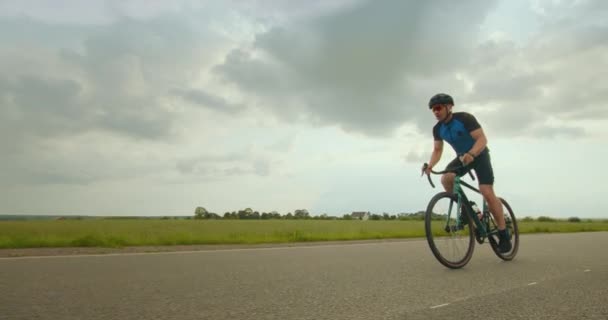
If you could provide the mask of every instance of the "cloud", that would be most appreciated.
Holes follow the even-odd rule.
[[[322,125],[336,124],[348,131],[361,132],[372,135],[386,135],[406,121],[412,122],[429,116],[423,107],[428,97],[439,89],[430,79],[438,78],[440,82],[459,82],[448,75],[457,71],[468,61],[468,55],[474,47],[478,28],[487,12],[492,8],[494,2],[476,1],[458,4],[449,1],[426,3],[411,1],[385,1],[380,5],[372,1],[296,24],[279,25],[257,36],[252,46],[237,48],[227,56],[224,63],[215,68],[216,73],[225,80],[260,100],[260,104],[282,118],[303,120]],[[421,79],[426,86],[422,89],[415,83]]]
[[[481,43],[473,53],[471,63],[463,72],[463,76],[471,83],[470,90],[461,96],[462,108],[476,107],[495,133],[504,136],[528,136],[540,139],[559,137],[580,138],[586,135],[583,124],[573,124],[573,120],[607,121],[606,103],[608,96],[608,84],[600,79],[608,77],[608,72],[598,66],[608,64],[608,24],[601,20],[594,19],[598,11],[606,13],[606,5],[601,1],[582,1],[565,6],[542,2],[537,3],[537,9],[540,28],[527,42],[517,43],[509,39],[491,39]]]
[[[563,120],[603,117],[608,88],[604,80],[607,72],[597,66],[607,64],[608,24],[595,17],[606,10],[606,5],[599,1],[583,1],[568,7],[556,7],[538,2],[537,7],[545,6],[544,15],[538,15],[540,29],[521,44],[508,38],[483,40],[478,28],[495,5],[489,2],[476,2],[465,5],[445,2],[422,3],[402,1],[377,3],[367,2],[296,23],[277,25],[257,35],[252,45],[235,48],[214,71],[222,78],[250,95],[257,105],[288,121],[303,121],[315,125],[337,125],[346,131],[375,135],[388,135],[405,122],[416,124],[423,131],[432,125],[432,120],[424,106],[430,96],[439,91],[451,92],[464,110],[492,109],[496,112],[482,112],[488,123],[498,124],[498,135],[516,136],[531,134],[538,138],[570,132],[569,137],[585,136],[581,127],[559,129],[544,123],[547,115]],[[504,119],[518,119],[511,123]]]
[[[408,163],[422,164],[428,162],[429,158],[428,152],[413,151],[409,151],[404,157],[403,155],[403,160]]]
[[[272,160],[263,154],[251,152],[239,153],[211,154],[179,160],[176,165],[177,171],[182,175],[197,179],[203,178],[215,180],[228,178],[231,176],[244,176],[248,175],[267,176],[272,172],[273,167],[280,165],[280,160]]]
[[[14,147],[4,148],[4,141],[2,150],[4,156],[0,158],[0,165],[3,169],[0,175],[0,186],[37,185],[88,185],[99,181],[118,180],[128,180],[138,176],[142,177],[158,172],[159,167],[156,155],[148,143],[141,143],[135,149],[129,140],[120,139],[120,137],[103,135],[102,133],[90,133],[73,137],[53,138],[46,139],[31,137],[23,137]]]
[[[25,123],[36,132],[48,137],[68,131],[73,134],[97,130],[139,139],[161,139],[169,136],[176,116],[167,100],[171,92],[189,87],[192,81],[198,77],[198,69],[204,67],[204,60],[212,55],[215,45],[204,46],[205,41],[214,38],[210,32],[198,32],[188,20],[169,14],[146,20],[137,20],[126,17],[118,19],[114,23],[93,28],[67,25],[59,25],[23,18],[21,23],[29,26],[28,30],[38,30],[27,34],[22,42],[14,40],[13,44],[22,49],[31,52],[26,58],[19,57],[20,50],[12,50],[2,55],[5,64],[18,62],[17,66],[9,67],[10,72],[0,72],[0,88],[2,111],[18,109],[23,116],[15,120]],[[53,34],[61,48],[53,48],[44,40],[42,34]],[[16,18],[0,19],[0,24],[14,25]],[[79,35],[79,40],[64,41],[71,35]],[[39,67],[33,68],[27,65],[31,62]],[[13,29],[17,35],[20,29]],[[43,40],[37,45],[37,39]]]
[[[72,80],[66,79],[46,79],[29,76],[16,76],[13,81],[6,76],[0,76],[0,94],[4,98],[0,103],[2,107],[2,124],[9,126],[16,131],[20,128],[29,132],[36,132],[41,135],[46,135],[52,132],[61,132],[70,131],[82,126],[80,122],[71,122],[64,121],[72,117],[78,118],[83,117],[82,109],[78,107],[82,88],[80,84]]]
[[[136,162],[135,167],[149,169],[151,165],[138,163],[136,152],[146,153],[151,144],[178,139],[175,124],[183,118],[184,108],[175,108],[171,93],[189,88],[224,43],[210,28],[199,29],[200,23],[196,24],[187,16],[170,13],[143,19],[134,19],[124,15],[115,15],[109,20],[91,25],[60,22],[53,19],[34,19],[24,15],[15,17],[0,17],[0,33],[4,40],[0,55],[0,150],[12,156],[3,158],[0,163],[14,172],[6,174],[2,184],[27,183],[85,184],[100,180],[132,177],[132,173],[145,174],[140,170],[125,171],[120,164]],[[112,159],[98,156],[111,150],[116,151],[116,145],[133,152],[121,152]]]
[[[581,137],[585,135],[585,129],[578,127],[567,126],[555,127],[547,126],[543,126],[531,131],[531,133],[535,136],[543,138],[566,137],[572,137],[576,138]]]
[[[200,89],[177,89],[172,91],[174,94],[190,102],[200,106],[206,107],[213,110],[230,114],[235,114],[247,108],[244,105],[230,102],[226,99],[220,96],[215,95],[209,93],[204,90]]]
[[[116,2],[67,23],[59,17],[48,18],[54,8],[41,6],[34,14],[0,16],[0,35],[5,40],[0,51],[0,148],[25,167],[47,169],[21,171],[44,180],[81,183],[110,176],[92,154],[118,145],[125,149],[156,148],[165,142],[183,142],[185,118],[194,123],[193,115],[204,117],[209,110],[225,115],[221,123],[213,124],[229,132],[231,126],[276,120],[290,125],[335,126],[350,133],[386,137],[407,123],[429,136],[434,121],[425,104],[431,95],[442,90],[454,94],[458,109],[472,112],[497,137],[582,138],[587,134],[584,121],[604,121],[608,118],[608,74],[601,66],[608,64],[608,23],[598,18],[606,15],[606,4],[602,1],[580,1],[566,7],[537,1],[539,29],[524,42],[505,37],[495,40],[480,30],[497,2],[342,1],[331,4],[323,0],[307,5],[283,2],[236,3],[232,7],[185,4],[161,5],[138,14],[133,7]],[[243,145],[233,151],[248,158],[216,160],[191,156],[192,160],[176,160],[169,155],[159,160],[165,170],[177,170],[178,174],[199,173],[202,175],[256,174],[269,175],[278,169],[274,154],[293,149],[293,140],[279,141],[253,156]],[[80,147],[91,153],[75,162],[65,161],[62,152],[77,152],[78,147],[65,148],[61,143],[83,143]],[[81,168],[94,163],[101,175],[84,169],[84,174],[71,174],[69,168]],[[406,160],[418,162],[420,154],[411,150]],[[231,149],[222,145],[220,154],[231,154]],[[231,17],[228,24],[219,24],[220,17]],[[64,169],[48,168],[44,160]],[[35,157],[44,149],[49,158]],[[136,155],[125,155],[125,159],[137,159]],[[176,155],[175,158],[187,159],[187,155]]]

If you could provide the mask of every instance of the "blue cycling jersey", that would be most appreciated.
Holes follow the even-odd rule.
[[[473,115],[465,112],[452,113],[452,118],[449,122],[445,123],[441,121],[436,124],[433,128],[433,135],[435,140],[438,141],[443,140],[449,143],[458,155],[462,155],[471,149],[475,142],[470,133],[471,132],[481,127]]]

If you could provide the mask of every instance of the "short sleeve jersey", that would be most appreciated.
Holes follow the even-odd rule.
[[[434,140],[438,141],[443,140],[449,143],[458,155],[462,155],[471,149],[475,142],[470,133],[471,132],[481,127],[474,116],[465,112],[457,112],[452,114],[452,119],[447,123],[440,121],[433,128],[433,132]]]

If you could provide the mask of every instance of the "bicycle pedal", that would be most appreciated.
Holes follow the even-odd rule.
[[[485,237],[482,237],[479,233],[477,229],[475,229],[474,233],[476,241],[480,244],[483,244],[485,240]]]
[[[495,237],[490,235],[488,238],[489,241],[492,246],[496,247],[498,246],[498,242],[496,241]]]

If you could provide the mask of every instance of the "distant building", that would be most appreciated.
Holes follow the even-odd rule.
[[[368,220],[370,216],[370,212],[356,211],[357,212],[352,212],[351,216],[353,219],[364,220]]]

